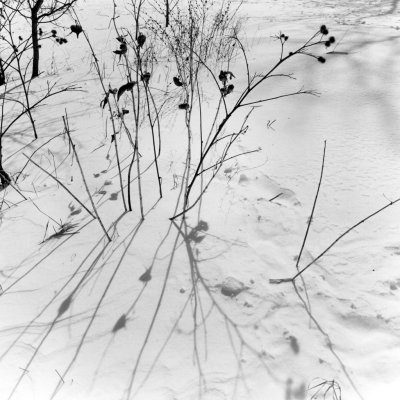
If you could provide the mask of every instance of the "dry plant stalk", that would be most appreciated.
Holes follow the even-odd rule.
[[[224,134],[230,120],[242,108],[297,95],[318,95],[315,91],[301,88],[295,91],[250,101],[248,99],[255,89],[267,80],[279,77],[293,79],[292,74],[278,73],[279,67],[288,60],[297,55],[305,55],[313,58],[322,63],[326,62],[323,57],[314,55],[311,51],[315,46],[328,45],[335,41],[334,37],[326,38],[329,32],[324,25],[308,40],[294,51],[284,54],[284,47],[289,37],[281,33],[275,37],[280,42],[281,50],[278,60],[267,72],[251,75],[246,51],[238,36],[238,25],[234,23],[234,13],[230,13],[230,1],[222,6],[214,16],[208,15],[210,8],[205,2],[189,1],[188,13],[179,11],[169,13],[170,24],[168,30],[156,21],[152,21],[153,30],[169,49],[178,70],[178,76],[174,77],[174,84],[180,88],[184,102],[179,104],[179,108],[185,111],[185,120],[187,131],[187,155],[184,179],[185,190],[182,210],[174,215],[171,220],[181,217],[198,204],[218,172],[219,166],[226,162],[244,154],[258,151],[258,149],[231,156],[229,151],[236,140],[248,130],[246,123],[251,111],[246,116],[240,130],[232,134]],[[203,131],[201,103],[202,99],[201,89],[202,71],[206,72],[211,79],[219,96],[218,105],[207,137]],[[236,44],[243,56],[247,74],[247,85],[238,96],[232,107],[228,107],[227,97],[233,98],[236,88],[230,81],[236,77],[229,69],[230,61],[233,54],[230,49]],[[196,108],[196,103],[199,104],[200,121],[199,136],[195,136],[196,129],[191,115]],[[201,150],[197,160],[195,156],[193,144],[194,139],[198,140],[197,147]],[[218,161],[212,161],[213,149],[220,153]],[[198,187],[198,180],[200,180],[200,187],[192,200],[193,189]],[[222,151],[217,149],[217,144],[225,144]],[[215,72],[218,66],[222,67],[219,74]],[[234,29],[229,32],[229,27],[233,25]],[[207,173],[212,174],[205,178]]]
[[[325,159],[326,141],[324,143],[324,150],[321,169],[321,173],[310,217],[308,221],[307,227],[301,248],[299,254],[297,258],[296,267],[298,271],[294,276],[289,278],[271,279],[268,281],[272,284],[290,283],[294,283],[297,278],[302,276],[303,273],[320,259],[342,239],[352,231],[359,226],[365,222],[383,211],[399,202],[400,202],[400,198],[395,199],[384,206],[373,212],[355,224],[350,227],[340,235],[327,247],[316,257],[304,267],[300,269],[299,265],[301,257],[307,238],[309,230],[311,226],[321,184],[322,182]]]

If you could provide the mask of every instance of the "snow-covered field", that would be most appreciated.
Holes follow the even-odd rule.
[[[397,1],[255,0],[242,2],[242,35],[252,72],[262,72],[279,57],[280,47],[272,36],[282,31],[289,36],[288,46],[300,46],[324,23],[336,38],[335,51],[323,65],[308,57],[292,59],[282,68],[285,73],[295,72],[296,82],[275,81],[262,89],[265,93],[287,87],[315,89],[321,96],[295,96],[260,105],[250,115],[247,134],[235,144],[233,155],[262,147],[260,151],[228,161],[203,198],[201,206],[188,212],[186,223],[191,230],[202,220],[208,224],[203,240],[187,242],[169,218],[173,216],[185,163],[186,136],[183,111],[170,105],[164,121],[160,162],[164,196],[158,201],[158,190],[152,158],[150,138],[143,139],[142,183],[145,219],[141,222],[135,185],[133,211],[124,214],[108,115],[100,106],[102,92],[85,38],[70,36],[68,45],[43,44],[41,65],[45,73],[32,83],[31,91],[41,91],[48,81],[81,86],[82,91],[61,94],[35,113],[39,139],[33,142],[29,122],[20,123],[4,140],[5,167],[14,177],[35,150],[63,131],[62,117],[67,110],[72,135],[90,189],[104,223],[113,239],[107,246],[100,226],[59,185],[30,163],[17,185],[26,200],[10,187],[0,193],[3,202],[0,218],[0,400],[71,400],[146,399],[162,400],[213,399],[296,400],[325,399],[399,400],[400,393],[400,204],[393,204],[346,235],[296,280],[296,287],[291,283],[272,284],[269,279],[290,278],[296,274],[296,259],[301,248],[319,182],[325,140],[326,152],[323,177],[312,223],[298,268],[303,268],[349,228],[400,196],[400,6]],[[78,0],[77,14],[104,68],[105,79],[117,88],[121,81],[114,51],[117,42],[109,20],[114,9],[111,0]],[[91,207],[76,163],[69,154],[68,142],[62,134],[38,150],[32,159],[54,174],[74,193]],[[152,78],[156,87],[176,91],[169,81],[177,71],[163,59]],[[42,242],[48,222],[47,238],[58,225],[51,219],[76,224],[71,234]],[[127,172],[131,151],[128,141],[120,140],[121,165]],[[238,58],[230,68],[237,76],[237,88],[245,82],[243,61]],[[118,24],[129,24],[130,16],[121,0]],[[203,106],[206,121],[212,110],[212,99],[207,92]],[[226,286],[238,287],[238,293],[227,297]],[[143,279],[144,272],[151,273],[151,280]]]

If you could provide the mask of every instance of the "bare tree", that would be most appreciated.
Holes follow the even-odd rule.
[[[31,27],[31,34],[33,54],[32,63],[32,79],[39,75],[39,51],[40,47],[39,42],[42,31],[40,27],[41,24],[50,23],[54,23],[67,13],[76,2],[78,0],[12,0],[4,3],[4,6],[19,13],[22,16],[28,21]]]
[[[178,5],[178,1],[166,0],[164,0],[165,4],[165,28],[168,28],[170,24],[170,17],[171,13],[176,6]]]
[[[47,83],[47,90],[41,91],[39,96],[35,95],[31,97],[30,92],[31,79],[27,79],[27,74],[31,61],[30,55],[26,60],[25,54],[30,53],[32,48],[32,42],[30,38],[24,39],[22,37],[14,38],[14,27],[16,23],[16,17],[20,14],[20,8],[27,3],[20,1],[15,3],[9,7],[9,3],[3,2],[0,8],[0,123],[0,191],[10,185],[12,181],[10,174],[5,169],[3,163],[4,143],[3,139],[12,132],[12,128],[22,119],[27,117],[31,124],[35,139],[38,138],[33,112],[48,99],[57,94],[64,92],[78,90],[76,86],[72,85],[62,88],[57,88],[55,84]],[[22,89],[22,95],[17,89]]]

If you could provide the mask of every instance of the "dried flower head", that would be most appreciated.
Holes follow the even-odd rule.
[[[320,32],[324,35],[328,35],[329,32],[326,26],[327,25],[321,25],[320,30]]]

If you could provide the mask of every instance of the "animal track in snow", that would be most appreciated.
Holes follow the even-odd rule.
[[[248,289],[248,287],[246,286],[240,281],[235,278],[231,277],[228,277],[220,284],[215,285],[216,288],[220,288],[221,292],[224,296],[231,297],[235,297],[241,293],[242,292]]]
[[[77,215],[81,213],[82,209],[80,208],[75,208],[75,207],[71,202],[68,207],[69,207],[70,211],[70,216]]]
[[[118,192],[113,193],[111,194],[109,199],[112,200],[117,200],[118,198]]]
[[[392,255],[400,255],[400,246],[389,246],[385,247],[385,250],[388,250],[392,252]]]
[[[279,185],[276,181],[264,174],[259,174],[254,177],[250,177],[245,174],[241,174],[239,177],[238,183],[240,187],[246,188],[246,196],[248,196],[250,191],[249,189],[252,187],[257,197],[256,196],[257,201],[272,201],[277,204],[282,205],[292,205],[297,206],[301,205],[297,198],[295,193],[291,190],[283,187]]]

